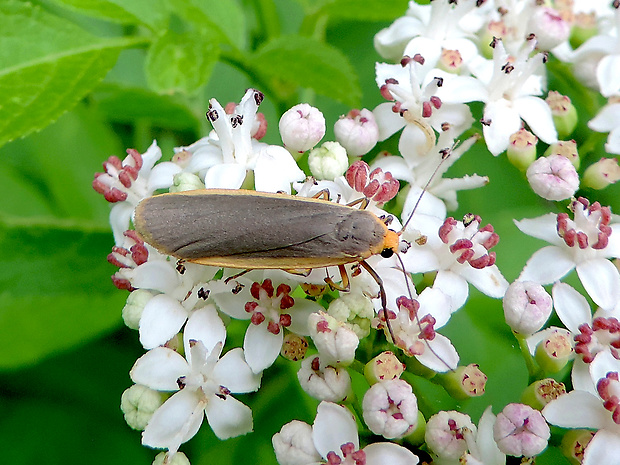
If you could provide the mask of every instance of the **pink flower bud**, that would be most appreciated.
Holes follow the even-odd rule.
[[[550,436],[550,429],[540,412],[524,404],[513,403],[507,405],[504,409],[497,417],[493,430],[494,434],[494,438],[501,451],[508,455],[517,456],[533,457],[541,453],[547,446],[548,440]]]
[[[559,155],[552,155],[548,157],[542,157],[531,164],[526,173],[530,185],[536,194],[545,199],[557,201],[567,199],[574,195],[579,187],[579,178],[576,170],[572,163],[566,157]]]
[[[418,420],[418,414],[417,399],[410,386],[405,380],[395,379],[374,384],[365,394],[363,400],[363,417],[366,424],[371,431],[388,439],[401,438],[415,430]]]
[[[347,115],[340,118],[334,125],[334,131],[336,139],[347,151],[350,156],[361,156],[369,152],[376,144],[378,140],[379,134],[378,126],[375,120],[373,113],[367,109],[357,110],[355,109],[350,111]]]
[[[515,281],[508,288],[503,300],[504,315],[507,323],[514,332],[525,335],[530,335],[540,330],[550,316],[552,309],[552,298],[541,285],[530,281],[523,282],[519,281]]]
[[[445,459],[457,460],[467,451],[468,447],[465,437],[465,429],[476,433],[476,426],[471,422],[471,418],[467,415],[454,411],[441,411],[430,418],[427,423],[425,436],[425,440],[429,448],[440,458]]]
[[[300,369],[297,374],[300,385],[307,394],[316,399],[334,402],[340,402],[345,399],[352,393],[350,376],[346,368],[329,366],[324,367],[319,357],[315,355],[307,358],[302,362]]]
[[[562,18],[558,11],[552,8],[544,6],[536,8],[529,21],[529,31],[536,35],[537,43],[537,48],[540,50],[548,51],[554,48],[561,43],[568,39],[570,32],[570,24]]]
[[[308,319],[308,324],[310,335],[321,356],[321,361],[326,365],[330,365],[334,366],[339,365],[347,366],[351,364],[355,358],[355,352],[359,343],[358,337],[353,330],[349,329],[346,324],[338,321],[334,318],[323,312],[312,313]]]
[[[278,463],[282,465],[292,465],[302,463],[317,463],[321,461],[321,457],[313,443],[312,436],[312,427],[306,423],[297,420],[293,420],[282,427],[280,431],[273,436],[272,442]]]
[[[304,152],[312,148],[321,140],[325,133],[326,125],[323,115],[318,109],[313,107],[308,104],[298,104],[293,107],[283,114],[279,123],[279,129],[284,144],[290,151]]]
[[[584,185],[596,189],[602,189],[620,180],[620,167],[616,158],[601,158],[601,159],[587,168],[584,173]]]

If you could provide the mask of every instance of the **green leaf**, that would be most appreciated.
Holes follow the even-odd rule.
[[[82,222],[66,221],[37,221],[33,219],[0,221],[0,248],[3,252],[0,262],[0,327],[12,329],[4,334],[4,347],[0,354],[0,369],[11,369],[36,363],[53,354],[81,344],[120,325],[120,311],[127,294],[117,291],[108,279],[115,269],[104,260],[113,242],[109,231],[91,229]]]
[[[171,0],[171,4],[175,12],[181,16],[187,21],[193,25],[195,30],[200,33],[208,33],[212,41],[217,41],[221,40],[226,41],[230,44],[239,49],[244,49],[246,45],[246,14],[236,0]],[[214,33],[220,37],[212,37]]]
[[[157,29],[165,27],[167,22],[168,14],[167,8],[165,0],[54,0],[58,3],[86,15],[123,24],[143,24],[153,29]]]
[[[359,106],[361,95],[358,77],[347,57],[337,49],[329,45],[310,38],[299,36],[282,36],[268,43],[250,58],[250,63],[259,73],[272,79],[277,82],[284,81],[296,86],[313,89],[319,94],[328,96],[336,100],[351,106]]]
[[[408,0],[334,0],[336,1],[327,2],[319,10],[318,14],[325,15],[329,15],[331,20],[335,18],[340,19],[366,21],[392,21],[406,13]]]
[[[219,52],[216,44],[212,43],[206,35],[189,33],[179,34],[169,31],[157,39],[148,52],[146,62],[147,81],[150,87],[161,93],[182,92],[188,94],[193,93],[207,82],[219,57]]]
[[[46,126],[70,108],[94,88],[116,61],[120,51],[131,44],[133,40],[99,40],[71,23],[30,4],[19,2],[8,1],[0,4],[0,100],[0,145],[18,137],[22,137]]]
[[[137,120],[149,122],[150,125],[177,130],[199,130],[201,121],[186,107],[170,96],[157,94],[151,91],[137,87],[126,87],[119,85],[102,83],[93,95],[99,111],[104,114],[107,119],[114,122],[126,124],[134,124]]]

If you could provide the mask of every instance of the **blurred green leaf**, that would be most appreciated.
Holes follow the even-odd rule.
[[[84,14],[101,19],[117,22],[123,24],[143,24],[153,29],[165,28],[168,14],[166,6],[165,0],[53,0],[57,3]]]
[[[154,126],[176,130],[189,130],[198,131],[201,123],[189,109],[170,96],[157,94],[149,90],[136,87],[126,87],[119,85],[102,83],[92,97],[97,103],[97,108],[109,121],[127,124],[133,124],[137,121],[144,121]]]
[[[132,43],[131,39],[98,39],[67,21],[51,14],[31,4],[10,0],[0,4],[0,100],[0,145],[15,138],[24,136],[46,126],[72,107],[94,87],[114,64],[120,51]]]
[[[82,222],[64,221],[37,221],[33,218],[22,220],[0,219],[0,248],[3,252],[0,262],[0,327],[12,329],[6,332],[4,349],[0,353],[0,368],[4,369],[33,364],[50,355],[83,343],[118,326],[120,322],[120,312],[126,295],[116,290],[107,277],[115,270],[104,260],[112,244],[110,233],[106,231],[91,229]]]
[[[329,45],[307,37],[297,36],[282,36],[268,43],[254,54],[249,60],[258,73],[278,81],[284,81],[300,87],[311,88],[319,94],[327,96],[351,106],[358,106],[361,98],[361,91],[357,75],[348,58],[337,49]]]
[[[318,14],[324,15],[329,15],[331,20],[332,18],[365,21],[391,21],[403,15],[407,9],[408,0],[336,0],[332,1],[326,1],[324,5],[319,9]]]
[[[219,57],[219,51],[216,43],[210,42],[208,35],[187,33],[179,34],[169,31],[156,40],[147,53],[146,65],[147,79],[149,86],[158,92],[163,93],[181,92],[187,94],[192,94],[207,82]]]
[[[175,13],[179,15],[189,22],[198,33],[208,33],[211,41],[226,41],[231,45],[239,49],[245,49],[247,37],[246,26],[246,14],[236,0],[169,0]],[[212,36],[216,33],[218,37]]]

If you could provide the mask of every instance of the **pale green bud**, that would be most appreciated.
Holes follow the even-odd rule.
[[[536,136],[525,129],[521,129],[510,136],[509,143],[507,150],[507,156],[510,162],[521,171],[525,171],[532,163],[536,158],[536,147],[538,140]]]
[[[564,138],[570,135],[576,127],[578,121],[578,117],[576,109],[568,96],[563,95],[556,91],[550,91],[546,100],[551,110],[554,124],[558,133],[558,137]]]
[[[332,181],[340,176],[344,174],[349,165],[346,149],[337,142],[328,141],[322,144],[322,146],[314,149],[310,152],[308,160],[310,170],[313,176],[319,180],[328,180]]]
[[[571,429],[566,432],[561,441],[561,450],[564,455],[572,465],[580,465],[583,460],[584,452],[587,446],[597,431],[593,431],[584,429]]]
[[[332,302],[329,306],[327,313],[334,318],[345,323],[361,340],[370,334],[371,321],[374,316],[374,308],[372,302],[367,297],[360,293],[342,293],[340,297]]]
[[[549,336],[541,341],[536,348],[535,354],[535,358],[540,367],[547,373],[555,373],[562,369],[567,364],[571,357],[573,351],[572,338],[569,331],[557,328]]]
[[[548,157],[548,156],[553,155],[560,155],[568,159],[573,165],[577,170],[580,165],[580,159],[576,143],[573,139],[568,141],[559,141],[551,144],[545,152],[544,155]]]
[[[455,370],[444,373],[439,373],[435,378],[436,382],[442,385],[453,399],[462,400],[483,395],[485,391],[487,376],[482,372],[477,364],[471,364],[466,366],[459,366]]]
[[[136,384],[124,391],[121,397],[121,410],[128,425],[132,428],[138,430],[144,430],[155,411],[163,404],[164,398],[163,394],[159,392],[142,385]]]
[[[185,172],[177,173],[173,178],[173,185],[170,187],[169,192],[173,193],[199,189],[204,189],[205,185],[199,177],[194,174]]]
[[[143,289],[138,289],[131,292],[128,297],[125,305],[122,310],[122,317],[126,326],[137,331],[139,327],[139,322],[146,303],[153,297],[152,293]]]
[[[160,452],[155,458],[152,465],[190,465],[190,462],[186,455],[182,452],[176,452],[170,459],[168,456],[168,452]]]
[[[616,158],[601,158],[601,159],[587,168],[584,173],[583,180],[583,185],[600,190],[620,180],[620,167]]]
[[[405,367],[403,363],[397,358],[395,354],[389,351],[384,351],[369,361],[364,368],[364,375],[366,379],[371,386],[378,382],[399,378],[403,372]]]
[[[542,410],[547,404],[561,395],[566,393],[566,389],[563,383],[561,383],[551,378],[547,378],[542,380],[538,380],[529,385],[523,392],[521,398],[522,402],[538,410]]]

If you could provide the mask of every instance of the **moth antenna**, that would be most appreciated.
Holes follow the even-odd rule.
[[[401,267],[405,280],[405,282],[410,299],[414,300],[412,291],[410,285],[409,281],[407,278],[404,264],[400,256],[397,253],[397,257]],[[451,372],[455,370],[441,357],[437,353],[431,346],[428,340],[424,339],[426,345],[429,351],[439,359]],[[420,332],[422,332],[422,328],[418,313],[416,312],[415,316]],[[392,331],[389,335],[393,336]],[[392,342],[394,339],[392,336]]]
[[[398,234],[400,235],[405,230],[412,218],[419,205],[424,194],[428,189],[428,188],[438,172],[440,168],[446,159],[448,159],[453,150],[457,147],[460,141],[456,141],[451,147],[440,150],[439,152],[442,158],[429,178],[424,187],[413,208],[411,213]]]

